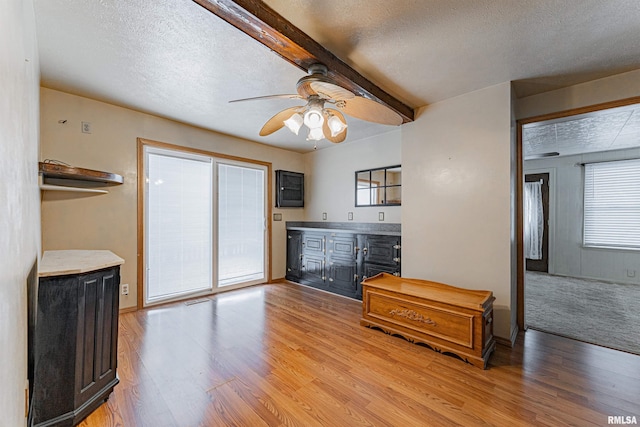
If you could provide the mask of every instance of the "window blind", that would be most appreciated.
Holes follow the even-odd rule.
[[[265,277],[265,171],[260,168],[218,163],[218,173],[218,286],[225,286],[254,281],[264,281]]]
[[[584,207],[584,225],[583,242],[585,246],[589,246],[640,249],[640,159],[585,164]]]
[[[210,290],[212,286],[212,228],[212,162],[210,158],[183,153],[150,148],[146,147],[147,174],[148,180],[146,187],[146,231],[147,277],[146,301],[151,302],[203,290]]]

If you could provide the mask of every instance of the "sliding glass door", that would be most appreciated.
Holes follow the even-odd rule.
[[[259,283],[265,281],[265,239],[266,235],[265,218],[265,168],[238,164],[217,163],[218,191],[217,221],[218,227],[218,286],[227,286],[242,283]]]
[[[145,155],[147,169],[146,178],[146,219],[145,224],[146,246],[146,304],[173,298],[192,293],[211,290],[212,286],[213,209],[212,190],[212,160],[207,157],[184,153],[147,147]]]
[[[228,160],[186,151],[167,149],[144,145],[144,151],[144,278],[143,293],[145,306],[186,297],[211,293],[222,287],[238,287],[266,282],[267,250],[268,237],[265,223],[268,208],[266,200],[268,167],[256,164]]]

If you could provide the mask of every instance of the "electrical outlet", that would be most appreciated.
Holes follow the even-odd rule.
[[[127,284],[122,284],[121,287],[121,294],[124,295],[128,295],[129,293],[129,285]]]
[[[92,134],[91,133],[91,123],[89,122],[82,122],[82,133]]]
[[[636,275],[636,270],[628,269],[627,270],[627,277],[632,278],[634,278]]]
[[[325,212],[322,213],[322,218],[323,220],[327,220],[327,213]]]

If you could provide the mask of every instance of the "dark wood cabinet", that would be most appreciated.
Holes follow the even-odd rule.
[[[297,281],[301,278],[302,256],[302,232],[295,230],[287,230],[287,258],[286,256],[287,263],[286,276],[287,280]]]
[[[400,236],[320,230],[308,229],[287,230],[287,268],[286,279],[353,298],[362,299],[361,281],[367,277],[371,277],[381,272],[385,272],[400,276],[400,260],[401,240]]]
[[[328,236],[328,262],[329,266],[328,277],[328,290],[343,295],[355,298],[361,298],[361,290],[359,285],[358,262],[358,235],[337,233],[330,233]]]
[[[304,207],[304,174],[300,173],[281,170],[276,170],[276,207]]]
[[[358,299],[361,299],[361,288],[359,284],[358,266],[355,261],[351,262],[340,260],[330,261],[328,283],[328,291]]]
[[[324,256],[310,255],[304,255],[303,253],[301,280],[305,283],[312,283],[323,289],[326,289],[326,281],[325,266],[326,262]]]
[[[38,286],[37,311],[34,335],[34,369],[32,401],[29,426],[74,426],[104,402],[118,382],[116,373],[120,271],[119,265],[90,272],[41,278]]]
[[[302,263],[301,280],[306,283],[312,283],[316,286],[322,289],[327,289],[326,265],[327,263],[326,256],[326,251],[327,237],[325,233],[307,232],[302,232]]]
[[[382,272],[385,272],[396,276],[400,276],[401,248],[401,241],[400,236],[374,235],[363,235],[362,240],[363,264],[362,279],[374,276]]]

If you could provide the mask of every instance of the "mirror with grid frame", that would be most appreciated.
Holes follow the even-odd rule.
[[[397,206],[401,205],[401,187],[402,183],[401,168],[400,164],[392,166],[356,171],[355,174],[355,207],[374,206]]]

